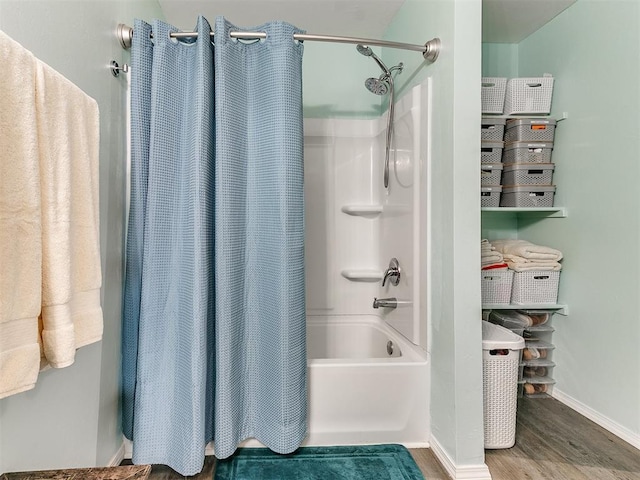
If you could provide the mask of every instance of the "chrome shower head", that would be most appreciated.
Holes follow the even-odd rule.
[[[380,59],[372,50],[370,47],[361,44],[357,44],[357,51],[361,54],[365,56],[373,58],[373,59],[383,71],[386,75],[390,75],[391,73],[384,63]]]
[[[371,92],[377,95],[383,96],[387,94],[390,90],[390,86],[388,81],[386,75],[381,76],[383,77],[377,78],[368,78],[364,83],[366,88]]]
[[[361,54],[365,56],[369,56],[373,55],[373,52],[371,48],[367,46],[361,44],[357,44],[357,51]]]

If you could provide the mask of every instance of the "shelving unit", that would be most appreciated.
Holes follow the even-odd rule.
[[[556,303],[550,304],[518,304],[482,303],[482,310],[499,310],[546,311],[550,314],[549,324],[532,327],[520,327],[518,331],[512,331],[525,337],[527,346],[537,354],[537,350],[531,345],[539,345],[544,353],[544,358],[538,358],[530,356],[525,357],[524,352],[520,363],[519,374],[520,394],[531,398],[548,396],[552,390],[555,383],[553,376],[553,369],[556,365],[552,360],[554,346],[551,341],[554,329],[550,324],[553,314],[568,315],[568,305]],[[506,227],[512,226],[513,231],[517,232],[520,226],[546,220],[552,218],[566,218],[568,214],[567,209],[561,206],[543,207],[509,207],[494,206],[481,208],[481,217],[483,225],[490,231],[494,228],[499,231],[504,231]],[[568,114],[564,112],[559,115],[491,115],[483,114],[483,118],[499,119],[532,118],[555,120],[557,123],[568,118]],[[496,135],[488,131],[484,138],[488,142],[495,142]],[[483,125],[491,125],[491,123],[483,121]],[[500,125],[499,121],[493,125]],[[504,129],[506,134],[506,125]]]

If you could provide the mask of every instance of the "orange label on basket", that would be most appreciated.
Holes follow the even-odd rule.
[[[531,129],[534,130],[544,130],[546,129],[546,125],[531,125]]]

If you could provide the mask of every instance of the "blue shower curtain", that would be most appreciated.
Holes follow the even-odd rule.
[[[132,185],[127,246],[123,332],[123,431],[133,442],[133,462],[166,464],[185,476],[201,471],[205,445],[213,439],[216,457],[227,458],[245,438],[255,438],[279,454],[296,450],[306,434],[306,370],[304,282],[304,248],[301,73],[302,46],[293,40],[295,27],[279,21],[248,29],[267,32],[264,40],[245,42],[229,38],[230,30],[241,30],[220,17],[215,20],[215,48],[209,37],[210,26],[202,16],[197,24],[198,37],[187,42],[168,38],[176,29],[158,20],[151,25],[136,20],[132,57]]]

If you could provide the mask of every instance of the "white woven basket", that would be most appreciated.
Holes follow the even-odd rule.
[[[549,114],[551,110],[551,104],[554,80],[552,76],[544,76],[546,77],[524,78],[512,78],[507,82],[504,106],[504,115],[521,114]]]
[[[525,272],[515,272],[512,284],[511,303],[516,304],[533,304],[537,303],[544,304],[553,304],[557,303],[560,271],[527,271]]]
[[[482,113],[493,114],[502,114],[504,105],[507,80],[506,78],[496,77],[482,77],[481,94]]]
[[[481,271],[481,282],[482,302],[487,303],[506,304],[510,303],[514,271],[509,269],[493,269]]]
[[[511,448],[515,443],[516,423],[518,384],[517,385],[520,356],[520,350],[504,350],[508,355],[492,355],[490,350],[483,350],[483,384],[484,428],[484,447],[488,449]]]

